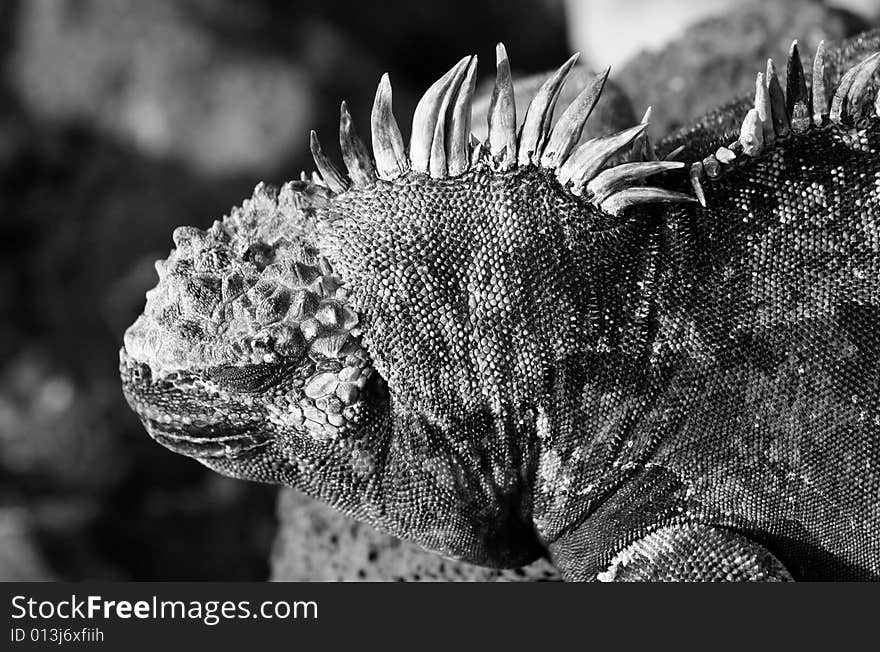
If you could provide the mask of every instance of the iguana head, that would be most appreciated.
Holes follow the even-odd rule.
[[[583,127],[599,96],[608,73],[595,77],[552,126],[553,109],[574,57],[546,81],[530,104],[518,132],[508,58],[500,45],[486,143],[475,141],[469,128],[477,58],[464,58],[429,89],[415,110],[410,146],[406,148],[391,109],[391,91],[387,76],[380,83],[371,117],[372,157],[356,133],[343,103],[339,138],[348,175],[337,170],[311,135],[317,174],[274,191],[260,184],[251,199],[206,231],[184,226],[174,231],[175,250],[157,265],[159,285],[148,293],[145,312],[126,332],[120,363],[125,395],[153,438],[167,447],[234,477],[293,485],[354,516],[447,555],[499,566],[522,564],[538,555],[542,545],[532,523],[532,494],[541,449],[559,421],[573,417],[558,409],[577,388],[564,377],[578,362],[620,344],[621,322],[639,319],[627,299],[641,280],[639,247],[623,248],[620,243],[645,238],[644,220],[616,216],[627,209],[657,202],[693,201],[689,196],[641,184],[647,175],[680,168],[682,163],[656,160],[644,135],[646,123],[579,144]]]

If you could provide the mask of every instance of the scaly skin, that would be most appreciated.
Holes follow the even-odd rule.
[[[278,195],[260,185],[251,200],[208,231],[180,230],[143,315],[126,334],[120,367],[126,396],[156,441],[230,476],[294,486],[351,515],[445,555],[499,568],[525,564],[548,551],[568,579],[880,579],[880,225],[876,179],[880,177],[880,123],[872,116],[855,123],[830,124],[782,139],[704,186],[707,206],[640,204],[613,216],[564,188],[551,171],[531,165],[504,171],[485,156],[460,177],[436,179],[412,172],[334,194],[305,181],[288,184]],[[687,160],[697,160],[731,140],[722,114],[663,146],[688,145]],[[838,78],[874,42],[858,41],[835,54]],[[682,190],[684,177],[667,174],[658,185]]]

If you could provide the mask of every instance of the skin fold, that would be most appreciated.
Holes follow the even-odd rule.
[[[408,159],[390,120],[390,87],[376,94],[372,158],[342,110],[341,139],[348,176],[336,171],[313,139],[319,176],[273,189],[260,184],[252,197],[206,231],[181,226],[141,317],[127,330],[119,364],[125,396],[155,441],[231,477],[293,486],[362,521],[450,557],[488,566],[515,567],[549,554],[568,580],[725,580],[880,579],[880,232],[877,183],[880,173],[880,138],[870,77],[856,99],[801,129],[797,87],[788,87],[790,133],[763,131],[761,147],[749,154],[753,101],[734,102],[654,146],[636,131],[582,144],[580,128],[550,128],[550,117],[528,108],[514,161],[503,122],[506,53],[500,54],[487,143],[475,147],[464,121],[475,60],[464,59],[428,92],[416,114]],[[826,48],[829,101],[849,70],[878,48],[875,35]],[[556,121],[591,112],[589,86]],[[680,147],[676,160],[646,179],[638,170]],[[808,113],[823,104],[804,90]],[[596,153],[607,142],[612,153],[600,161]],[[736,156],[721,165],[724,147]]]

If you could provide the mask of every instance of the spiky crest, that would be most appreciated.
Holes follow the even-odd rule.
[[[745,160],[757,158],[777,141],[830,125],[849,126],[865,116],[865,106],[871,98],[868,90],[871,81],[880,66],[880,52],[872,54],[846,72],[834,88],[828,77],[824,40],[818,45],[811,69],[811,82],[808,87],[796,39],[790,47],[787,64],[787,97],[783,97],[773,60],[768,60],[765,74],[757,73],[754,105],[743,118],[738,139],[726,147],[720,147],[717,151],[691,166],[690,181],[698,198],[705,207],[705,197],[702,184],[705,179],[715,179]],[[877,93],[872,104],[874,115],[880,115],[880,93]]]
[[[371,115],[372,157],[354,135],[350,117],[344,105],[339,137],[348,179],[327,159],[313,131],[312,152],[322,184],[338,195],[352,188],[369,187],[377,178],[388,182],[410,173],[425,174],[435,179],[458,177],[483,161],[499,173],[525,166],[539,166],[553,171],[559,182],[575,196],[581,196],[603,210],[614,213],[638,203],[695,201],[689,195],[641,185],[647,176],[683,168],[686,164],[668,159],[661,164],[630,165],[655,162],[657,157],[647,136],[650,108],[639,125],[578,144],[584,127],[598,101],[609,73],[607,69],[593,78],[553,124],[553,113],[562,88],[579,55],[573,55],[541,85],[527,108],[518,134],[513,84],[506,49],[499,43],[496,48],[496,77],[488,113],[488,138],[485,144],[473,136],[470,129],[477,60],[476,56],[463,57],[425,92],[414,112],[408,152],[392,110],[392,91],[387,73],[380,79]]]

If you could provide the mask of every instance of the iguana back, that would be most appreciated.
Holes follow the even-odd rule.
[[[759,77],[751,109],[734,104],[660,146],[688,163],[659,159],[642,125],[580,143],[581,131],[601,92],[607,72],[595,78],[553,124],[553,109],[573,59],[539,88],[518,131],[507,56],[500,46],[486,144],[471,139],[469,118],[477,60],[466,57],[434,84],[416,108],[408,149],[393,117],[387,76],[380,84],[372,114],[372,157],[342,107],[339,138],[348,175],[333,166],[312,134],[317,174],[274,192],[260,185],[253,198],[207,231],[186,228],[175,231],[176,250],[158,266],[161,284],[149,293],[145,312],[126,334],[120,369],[127,398],[155,439],[228,475],[297,486],[358,518],[447,555],[489,565],[516,566],[549,551],[568,578],[755,579],[880,577],[880,418],[877,363],[880,352],[880,254],[878,125],[872,81],[878,56],[858,65],[872,40],[817,54],[809,90],[796,46],[790,57],[784,97],[774,69]]]

